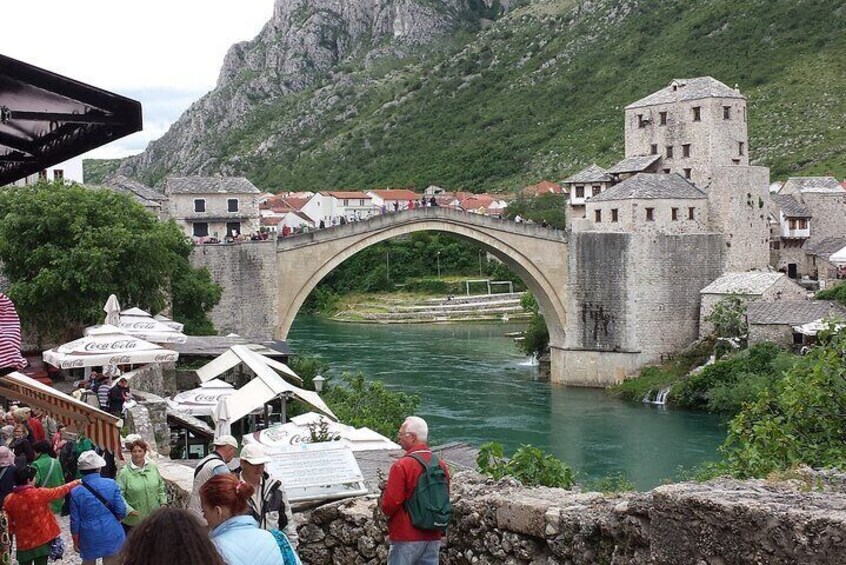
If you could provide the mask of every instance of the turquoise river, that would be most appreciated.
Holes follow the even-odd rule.
[[[435,442],[464,441],[477,446],[492,439],[503,444],[508,453],[525,443],[544,448],[576,469],[580,482],[620,473],[640,489],[651,488],[677,476],[679,467],[687,468],[718,457],[717,448],[725,437],[725,423],[713,415],[620,401],[600,390],[558,386],[536,380],[536,370],[504,334],[522,329],[518,324],[382,325],[338,323],[312,317],[298,316],[288,337],[292,352],[318,354],[330,364],[332,374],[361,370],[367,378],[383,380],[388,386],[421,396],[419,414],[427,420]]]

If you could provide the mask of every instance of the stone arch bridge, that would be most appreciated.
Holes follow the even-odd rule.
[[[424,230],[445,232],[476,243],[515,271],[536,297],[549,328],[553,382],[589,386],[604,386],[621,380],[647,359],[666,353],[662,350],[646,356],[638,343],[637,304],[640,291],[629,286],[645,266],[638,259],[642,243],[653,247],[652,242],[639,242],[631,234],[598,232],[577,234],[439,207],[430,207],[392,213],[273,241],[197,246],[191,258],[195,266],[208,266],[215,281],[223,287],[223,300],[212,312],[212,319],[221,334],[232,332],[264,339],[271,334],[284,339],[305,299],[320,281],[345,260],[373,244],[402,235]],[[668,315],[646,316],[649,326],[673,333],[668,346],[678,347],[680,340],[695,338],[698,315],[698,291],[712,279],[699,286],[698,281],[681,294],[687,303],[695,299],[695,309],[687,308],[680,317],[694,322],[667,323]],[[664,241],[666,251],[673,254],[672,262],[690,263],[690,252],[677,241]],[[680,289],[674,285],[670,289],[678,299]],[[659,312],[668,313],[667,304],[661,304]],[[659,303],[667,292],[657,294]]]

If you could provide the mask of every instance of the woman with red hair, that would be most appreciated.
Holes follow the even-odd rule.
[[[201,504],[203,515],[211,531],[211,538],[221,555],[228,565],[284,565],[282,554],[274,536],[269,532],[260,529],[255,519],[246,514],[250,497],[254,494],[254,488],[249,484],[241,481],[230,474],[222,474],[211,477],[200,489]]]

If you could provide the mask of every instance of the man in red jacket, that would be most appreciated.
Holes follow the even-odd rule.
[[[398,436],[401,445],[406,451],[405,455],[395,462],[390,469],[386,487],[382,498],[381,509],[388,518],[388,535],[390,547],[388,557],[388,565],[437,565],[439,558],[440,541],[443,534],[438,530],[422,530],[415,527],[403,505],[411,496],[423,471],[423,466],[409,454],[417,454],[427,462],[431,460],[432,453],[427,445],[428,433],[427,423],[421,418],[413,416],[406,419],[400,429]],[[448,468],[444,461],[440,459],[439,463],[448,477]]]

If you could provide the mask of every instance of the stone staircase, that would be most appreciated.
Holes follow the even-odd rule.
[[[362,314],[363,320],[384,323],[427,323],[461,321],[504,321],[530,318],[529,314],[525,312],[520,304],[521,293],[504,293],[491,295],[457,296],[426,300],[416,304],[400,304],[387,306],[385,312],[369,312]]]

